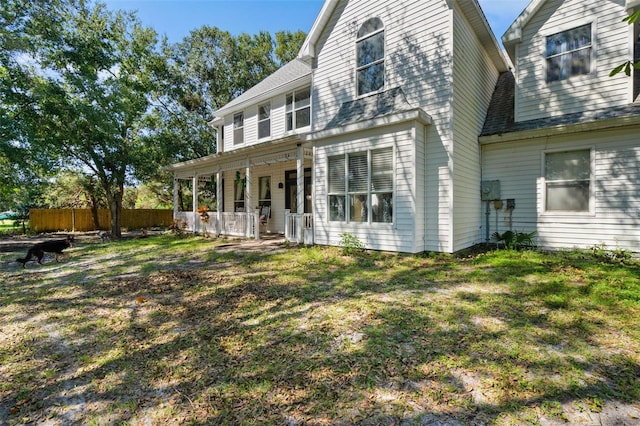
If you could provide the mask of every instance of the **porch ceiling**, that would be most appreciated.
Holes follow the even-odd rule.
[[[297,160],[297,145],[302,145],[304,159],[312,158],[312,149],[309,143],[304,143],[297,134],[286,138],[238,149],[167,166],[165,170],[173,172],[175,177],[179,179],[187,179],[196,176],[211,176],[218,172],[242,169],[247,167],[272,164],[282,162],[293,161]]]

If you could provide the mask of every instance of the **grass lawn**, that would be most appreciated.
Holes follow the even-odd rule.
[[[162,236],[104,244],[81,240],[61,263],[29,264],[24,270],[11,261],[25,250],[0,253],[0,424],[107,424],[378,425],[557,424],[599,421],[605,424],[637,424],[640,420],[640,264],[611,264],[577,252],[549,254],[531,252],[496,251],[463,257],[367,253],[345,257],[339,248],[288,248],[259,252],[230,250],[224,240]]]

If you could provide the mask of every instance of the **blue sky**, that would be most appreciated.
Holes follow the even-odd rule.
[[[166,34],[171,42],[178,42],[191,31],[204,25],[215,26],[236,35],[242,33],[254,34],[264,29],[272,33],[283,30],[308,32],[323,4],[323,0],[103,0],[110,9],[137,10],[139,19],[146,25],[153,27],[159,34]],[[478,0],[498,40],[508,27],[528,4],[530,0]]]

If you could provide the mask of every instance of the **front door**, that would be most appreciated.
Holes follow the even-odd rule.
[[[297,213],[297,171],[295,170],[285,171],[285,208],[290,210],[293,213]],[[311,194],[312,190],[311,169],[307,167],[304,171],[304,196],[305,200],[304,213],[311,213],[312,209]]]

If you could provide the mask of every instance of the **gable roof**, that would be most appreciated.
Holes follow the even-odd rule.
[[[515,64],[515,46],[522,41],[522,30],[531,20],[540,9],[548,0],[533,0],[528,5],[521,13],[502,36],[502,41],[509,56]],[[627,10],[640,6],[640,0],[626,0],[625,6]]]
[[[501,73],[488,109],[487,116],[480,137],[499,135],[510,133],[550,129],[582,124],[587,125],[598,122],[603,126],[606,126],[605,120],[630,118],[636,121],[640,120],[640,97],[636,102],[621,106],[591,110],[557,116],[517,122],[514,119],[515,79],[513,72]]]
[[[242,110],[246,106],[254,104],[264,100],[270,99],[273,95],[286,92],[311,82],[311,66],[306,62],[300,59],[295,59],[286,64],[256,85],[252,87],[236,98],[216,111],[214,115],[219,118],[226,114]]]
[[[460,5],[460,9],[465,15],[471,24],[476,34],[486,49],[489,55],[499,71],[506,71],[509,67],[496,38],[492,31],[488,22],[477,0],[457,0]],[[337,6],[342,0],[326,0],[323,6],[298,54],[298,58],[305,59],[310,59],[317,56],[316,45]]]

